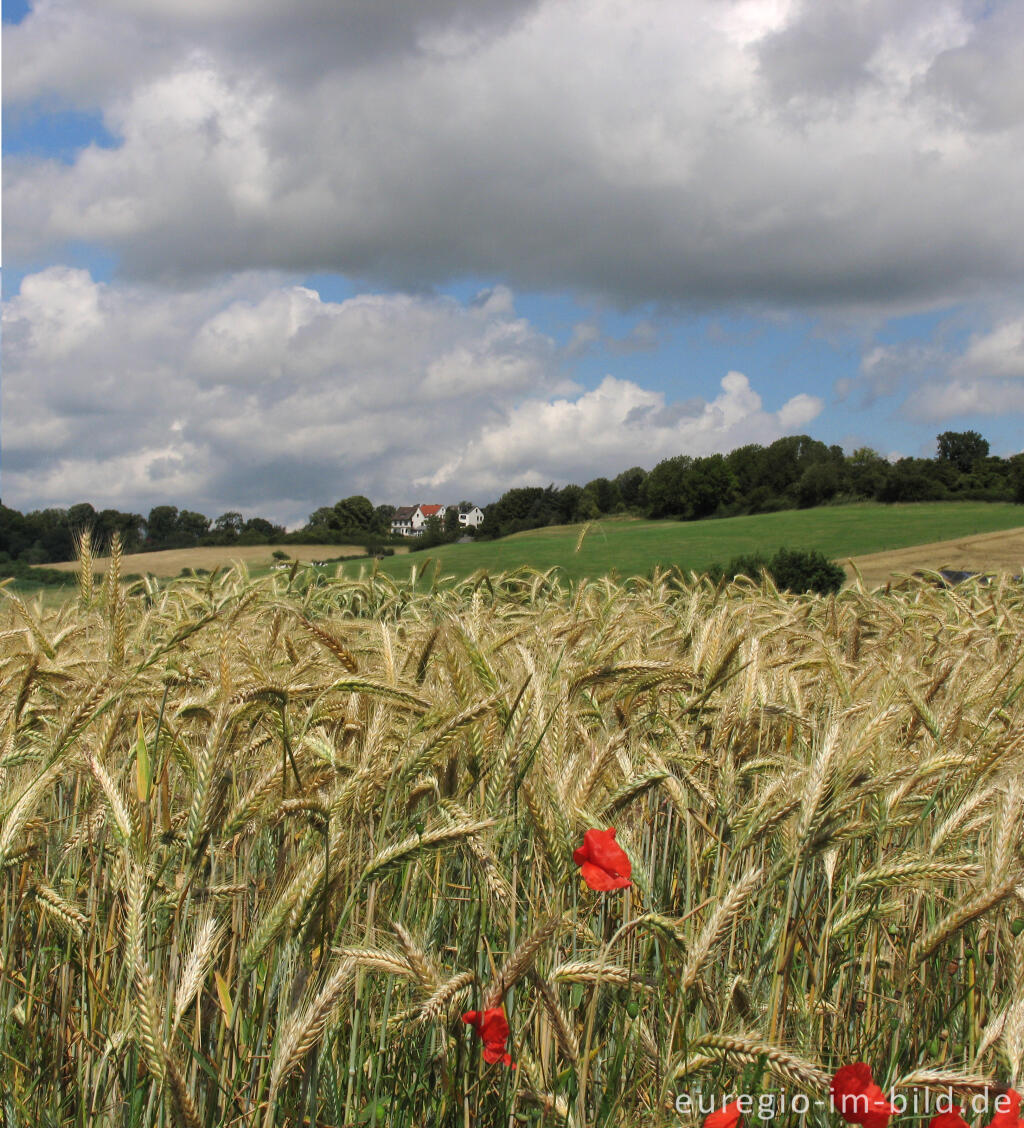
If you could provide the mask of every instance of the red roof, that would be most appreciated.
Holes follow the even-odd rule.
[[[443,507],[442,505],[439,504],[435,505],[421,505],[420,509],[424,517],[430,517],[438,514]]]

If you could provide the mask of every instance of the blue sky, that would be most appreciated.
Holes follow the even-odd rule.
[[[1024,91],[1016,63],[1024,38],[1021,6],[932,0],[838,0],[829,6],[789,0],[605,0],[438,0],[368,7],[353,0],[310,0],[302,21],[276,0],[162,0],[143,6],[108,0],[4,3],[3,501],[24,508],[81,501],[143,509],[168,501],[213,513],[236,507],[290,521],[356,490],[393,503],[460,496],[489,500],[509,484],[575,480],[802,431],[849,449],[868,444],[888,456],[930,454],[940,430],[977,428],[1002,455],[1024,447],[1024,251]]]

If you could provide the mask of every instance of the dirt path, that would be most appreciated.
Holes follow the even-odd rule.
[[[895,573],[910,574],[920,569],[938,570],[942,568],[983,573],[1009,572],[1018,576],[1024,569],[1024,526],[1018,528],[914,546],[840,560],[852,578],[851,562],[859,570],[868,588],[886,583]]]

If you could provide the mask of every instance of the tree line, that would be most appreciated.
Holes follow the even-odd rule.
[[[390,539],[390,521],[395,507],[388,505],[374,506],[367,498],[357,495],[340,500],[335,506],[318,508],[301,529],[288,533],[283,526],[259,516],[246,518],[238,511],[229,511],[213,519],[192,510],[162,504],[151,509],[147,515],[110,509],[96,510],[90,503],[81,503],[65,508],[50,508],[23,513],[0,504],[0,567],[9,573],[13,565],[27,566],[75,559],[77,538],[81,530],[91,528],[93,544],[102,548],[118,533],[124,551],[130,553],[205,546],[314,543],[359,545],[370,550]]]
[[[661,461],[649,471],[635,465],[612,478],[599,477],[583,485],[513,488],[487,507],[477,537],[492,538],[551,524],[570,524],[619,513],[689,520],[867,500],[898,502],[957,499],[1024,502],[1024,453],[1005,459],[990,455],[988,442],[976,430],[939,434],[934,458],[907,458],[891,463],[869,447],[846,455],[838,445],[829,446],[806,435],[785,437],[767,446],[748,444],[725,454],[697,457],[680,455]],[[154,506],[147,515],[109,509],[97,510],[89,503],[22,513],[0,504],[0,569],[74,559],[78,532],[91,527],[94,545],[104,545],[118,532],[125,552],[217,545],[312,543],[361,545],[370,551],[391,541],[390,523],[396,507],[354,495],[315,510],[301,529],[291,532],[266,518],[230,511],[213,518],[171,505]],[[471,531],[458,527],[456,510],[450,509],[447,523],[431,519],[421,545],[440,544]]]
[[[1005,459],[989,454],[989,444],[977,431],[946,432],[937,437],[937,452],[934,458],[903,458],[891,463],[872,448],[862,447],[847,456],[839,445],[828,445],[804,435],[784,437],[767,446],[750,443],[725,454],[696,457],[680,455],[662,460],[650,472],[636,465],[613,478],[599,477],[581,486],[515,487],[484,508],[485,518],[478,531],[479,537],[494,538],[551,524],[570,524],[619,513],[683,520],[762,513],[860,501],[907,502],[950,500],[1006,501],[1024,503],[1024,453]]]

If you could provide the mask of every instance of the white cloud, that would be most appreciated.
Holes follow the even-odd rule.
[[[542,0],[538,2],[314,3],[301,21],[279,4],[165,0],[149,6],[119,0],[50,0],[4,37],[13,108],[50,96],[100,108],[121,146],[85,150],[71,166],[40,160],[7,162],[8,254],[35,259],[69,240],[101,242],[137,277],[215,275],[226,269],[334,270],[403,289],[458,276],[499,277],[520,288],[572,288],[626,302],[754,302],[772,305],[916,308],[997,291],[1023,272],[1024,247],[1009,234],[1024,227],[1024,130],[1018,66],[1024,23],[1007,3],[988,16],[954,0],[875,0],[834,4],[700,0]],[[122,60],[104,86],[107,32]]]
[[[142,509],[169,501],[214,514],[236,507],[296,523],[316,507],[355,491],[400,503],[422,488],[484,501],[520,481],[581,480],[681,452],[701,454],[802,429],[823,407],[817,398],[798,394],[776,411],[767,411],[745,375],[731,371],[714,399],[670,402],[664,394],[612,376],[587,391],[565,378],[556,344],[516,313],[512,292],[501,286],[466,304],[447,297],[364,294],[336,303],[278,276],[253,274],[172,294],[152,286],[97,283],[85,270],[53,267],[28,277],[4,309],[5,501],[21,508],[88,500],[99,506]]]
[[[417,481],[435,490],[469,478],[491,492],[510,486],[571,480],[584,481],[601,474],[613,474],[639,462],[649,466],[663,458],[682,453],[701,455],[728,450],[748,442],[771,442],[784,433],[797,431],[818,416],[823,408],[822,400],[800,393],[775,412],[763,411],[762,401],[743,374],[731,371],[721,381],[722,392],[712,401],[689,403],[685,413],[674,412],[661,393],[645,389],[630,381],[607,376],[598,387],[574,398],[530,399],[517,406],[503,421],[484,427],[479,435],[465,444],[460,454],[431,474],[421,476]]]
[[[917,382],[907,397],[905,409],[910,416],[924,420],[948,420],[959,416],[998,415],[1024,411],[1024,314],[1002,321],[986,332],[974,334],[961,354],[951,356],[947,354],[935,379]]]

